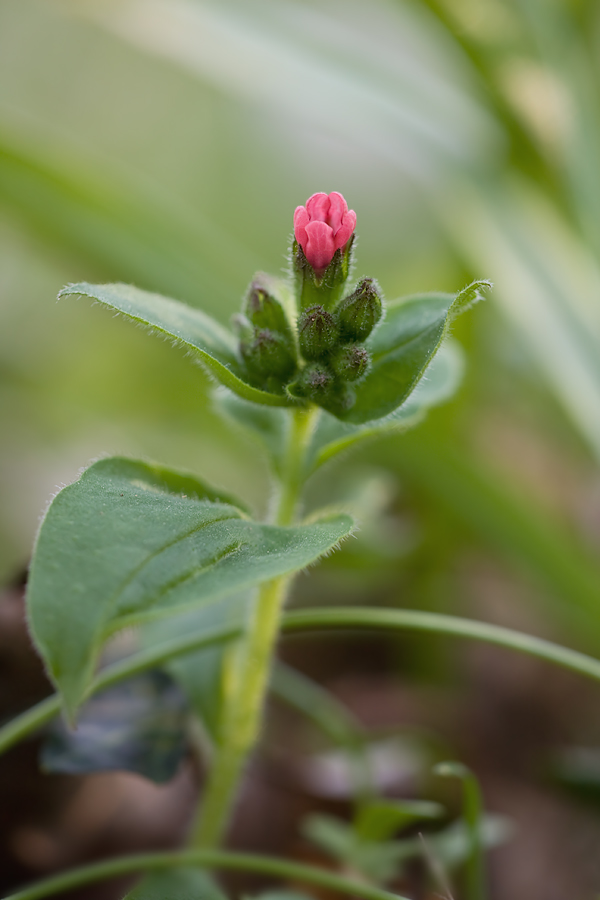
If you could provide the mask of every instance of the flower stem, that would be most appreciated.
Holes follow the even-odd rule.
[[[245,763],[258,737],[274,647],[278,636],[281,612],[293,576],[283,576],[262,584],[251,611],[244,641],[240,649],[235,674],[237,688],[223,714],[221,742],[201,802],[200,814],[193,832],[191,845],[199,849],[211,849],[218,846],[226,830]],[[282,473],[281,490],[274,518],[275,525],[290,526],[295,520],[306,471],[306,453],[318,411],[301,409],[292,411],[287,451]]]

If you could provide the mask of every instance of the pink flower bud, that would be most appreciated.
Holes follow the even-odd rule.
[[[344,248],[354,231],[356,224],[356,212],[349,210],[344,198],[339,192],[333,192],[328,195],[322,192],[313,194],[307,201],[305,206],[296,207],[294,217],[294,234],[309,263],[317,273],[321,274],[330,263],[336,250]]]

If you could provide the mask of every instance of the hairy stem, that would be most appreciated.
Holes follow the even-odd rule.
[[[220,745],[201,802],[198,819],[192,835],[192,845],[197,848],[210,849],[218,846],[227,827],[245,763],[258,738],[265,695],[267,690],[272,657],[279,630],[281,612],[293,576],[283,576],[261,585],[253,606],[235,670],[236,688],[223,715]],[[274,519],[277,525],[290,526],[295,519],[305,478],[307,449],[312,433],[316,413],[312,410],[293,410],[291,417],[287,451],[281,482],[281,490]]]

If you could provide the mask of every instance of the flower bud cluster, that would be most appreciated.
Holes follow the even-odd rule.
[[[344,409],[350,408],[354,401],[352,386],[366,375],[371,361],[368,351],[363,344],[382,316],[382,300],[372,279],[364,278],[350,295],[346,297],[330,312],[321,305],[313,305],[301,313],[298,320],[298,342],[301,355],[307,362],[298,379],[288,386],[288,392],[293,396],[305,398],[325,407]]]
[[[251,284],[245,300],[242,313],[233,319],[240,339],[239,348],[248,379],[261,389],[316,403],[335,413],[350,408],[354,402],[353,386],[367,374],[371,360],[364,343],[382,317],[382,300],[376,283],[370,278],[363,278],[351,293],[342,297],[350,268],[356,214],[348,208],[343,196],[335,192],[331,194],[314,194],[303,207],[298,207],[294,216],[295,238],[292,250],[292,266],[296,284],[296,300],[299,313],[294,327],[277,293],[276,282],[260,272]]]

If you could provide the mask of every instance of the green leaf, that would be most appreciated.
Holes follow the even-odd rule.
[[[414,389],[446,337],[455,317],[482,298],[481,290],[492,285],[486,281],[477,281],[456,294],[430,293],[403,298],[388,306],[385,320],[366,343],[372,358],[372,367],[366,378],[356,387],[356,403],[346,411],[335,410],[336,417],[358,425],[387,416],[403,404]]]
[[[456,342],[448,341],[438,351],[415,388],[402,405],[388,416],[365,425],[351,425],[325,413],[321,416],[310,446],[310,458],[313,471],[339,454],[362,443],[393,433],[404,431],[421,421],[427,410],[448,400],[455,392],[460,382],[464,367],[462,350]],[[270,410],[266,412],[273,414],[277,410]]]
[[[148,875],[131,891],[126,894],[123,900],[201,900],[227,900],[226,896],[220,889],[208,873],[197,868],[182,868],[155,872]]]
[[[205,313],[172,299],[125,284],[96,285],[85,283],[67,285],[60,291],[59,297],[78,295],[85,296],[121,313],[136,322],[145,325],[182,344],[200,361],[205,369],[218,381],[240,396],[255,403],[273,406],[290,406],[295,404],[289,398],[257,389],[244,380],[243,370],[237,355],[237,342],[230,332]]]
[[[286,450],[288,445],[288,438],[290,426],[290,417],[286,410],[278,408],[262,406],[249,402],[226,390],[219,388],[216,393],[215,402],[217,410],[227,421],[237,427],[256,441],[267,455],[276,472],[281,473]],[[332,421],[337,422],[333,417],[328,416]]]
[[[466,766],[459,762],[450,761],[439,763],[434,769],[435,774],[445,777],[454,777],[460,779],[463,783],[463,816],[468,836],[468,852],[465,862],[466,900],[484,900],[487,896],[484,854],[484,846],[482,834],[483,807],[481,793],[478,781],[472,771]]]
[[[50,505],[37,538],[28,590],[28,607],[33,636],[71,717],[81,702],[91,678],[104,638],[119,628],[204,605],[237,591],[307,566],[336,545],[351,530],[352,522],[348,516],[335,516],[291,529],[253,523],[243,512],[196,478],[161,467],[120,458],[101,460],[86,470],[78,481],[62,490]]]
[[[100,771],[121,770],[136,772],[157,783],[164,783],[175,775],[185,754],[187,744],[186,731],[188,708],[182,692],[164,672],[154,670],[137,676],[98,694],[86,702],[79,716],[76,730],[68,728],[60,718],[55,719],[42,747],[41,764],[44,771],[76,774]]]
[[[412,823],[418,821],[438,818],[444,814],[444,808],[438,803],[427,801],[387,800],[375,800],[362,805],[355,819],[354,828],[358,836],[365,841],[384,841],[391,837],[398,831]]]
[[[225,662],[232,650],[230,646],[213,646],[173,659],[166,664],[166,669],[182,688],[197,715],[203,723],[206,733],[213,745],[219,744],[221,719],[226,684],[224,669]],[[246,609],[251,594],[246,592],[228,597],[215,604],[164,620],[149,623],[142,629],[142,641],[145,647],[156,647],[168,641],[196,633],[206,632],[226,625],[244,621]]]

